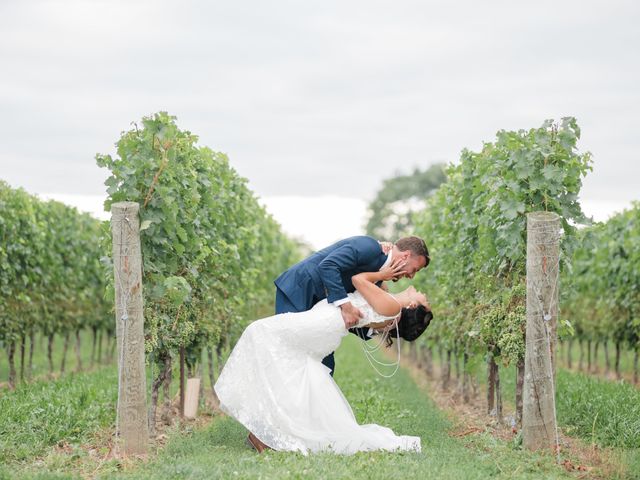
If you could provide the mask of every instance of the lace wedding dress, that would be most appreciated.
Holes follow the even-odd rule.
[[[223,411],[236,419],[263,442],[275,450],[309,452],[330,451],[342,454],[351,454],[359,451],[380,450],[421,451],[420,437],[395,435],[391,429],[374,424],[358,425],[350,406],[325,366],[321,362],[326,355],[337,349],[343,337],[347,334],[340,310],[324,299],[307,312],[280,314],[255,321],[247,327],[235,346],[214,387]],[[349,295],[350,301],[364,313],[358,326],[390,319],[376,313],[358,292]]]

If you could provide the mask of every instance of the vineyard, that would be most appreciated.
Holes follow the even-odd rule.
[[[141,240],[144,257],[143,265],[145,340],[149,361],[159,368],[152,381],[152,410],[150,428],[154,430],[159,389],[163,386],[165,402],[170,403],[169,388],[171,383],[173,358],[179,355],[181,364],[193,377],[206,348],[212,385],[214,356],[220,361],[221,353],[242,331],[250,319],[257,318],[272,301],[274,295],[271,281],[278,273],[297,260],[297,246],[285,236],[229,164],[225,155],[195,145],[198,137],[177,128],[174,117],[161,113],[143,120],[142,127],[125,132],[117,144],[118,157],[97,155],[98,165],[110,169],[111,175],[106,181],[108,197],[104,208],[109,209],[112,203],[125,200],[140,203]]]
[[[525,216],[528,212],[545,211],[558,213],[562,220],[560,316],[554,326],[562,343],[560,347],[567,368],[573,368],[575,352],[574,343],[579,342],[579,371],[591,372],[597,363],[599,346],[606,364],[604,373],[614,372],[616,378],[621,379],[620,360],[622,351],[633,351],[632,383],[638,384],[638,365],[640,310],[639,205],[594,226],[584,215],[577,200],[583,178],[591,168],[590,153],[576,153],[580,131],[574,119],[566,117],[558,126],[548,122],[538,129],[515,132],[499,132],[495,143],[485,143],[482,152],[463,151],[460,163],[447,169],[448,180],[431,198],[417,220],[417,233],[430,240],[430,245],[438,259],[429,275],[419,276],[419,287],[430,293],[434,309],[444,313],[443,318],[412,354],[428,365],[435,351],[439,353],[443,388],[448,388],[453,366],[462,373],[459,387],[464,398],[468,400],[472,387],[469,371],[476,371],[478,363],[487,361],[487,411],[502,417],[502,390],[500,386],[500,368],[514,367],[516,371],[514,399],[516,424],[521,421],[525,342],[525,283],[526,239]],[[616,356],[611,360],[612,348]]]
[[[567,337],[566,360],[568,368],[572,367],[572,346],[576,341],[579,345],[579,370],[591,372],[598,368],[599,350],[604,358],[604,375],[612,371],[617,379],[622,379],[621,354],[625,351],[633,351],[632,383],[638,384],[638,359],[640,348],[640,254],[640,204],[636,202],[632,208],[614,216],[604,223],[587,228],[579,232],[578,247],[573,258],[573,268],[565,276],[565,281],[571,286],[565,304],[566,317],[572,322],[573,335]]]
[[[447,181],[429,200],[425,209],[416,220],[417,233],[428,238],[436,259],[429,274],[417,277],[420,287],[429,293],[434,309],[444,314],[429,335],[412,347],[411,356],[433,378],[437,377],[442,389],[452,391],[468,404],[482,389],[486,396],[482,404],[487,414],[517,429],[522,427],[526,309],[526,239],[525,216],[528,212],[543,211],[555,212],[562,217],[561,266],[559,316],[551,322],[561,343],[554,350],[554,370],[562,367],[619,379],[623,377],[620,360],[627,352],[633,356],[626,370],[628,381],[638,385],[638,365],[640,305],[640,276],[638,250],[640,209],[637,205],[601,224],[594,224],[585,217],[577,200],[582,180],[591,167],[590,153],[579,154],[577,147],[580,131],[574,119],[565,117],[558,126],[550,122],[530,131],[498,132],[495,143],[485,143],[481,152],[464,151],[459,164],[449,167]],[[623,385],[615,386],[560,372],[557,398],[560,421],[568,431],[581,432],[584,437],[600,437],[602,446],[614,445],[637,449],[640,445],[636,389]],[[504,402],[510,405],[510,416],[503,412]]]
[[[15,467],[26,479],[45,471],[88,477],[122,474],[135,478],[253,476],[263,467],[268,478],[319,478],[330,467],[343,478],[368,472],[370,479],[397,474],[438,478],[508,478],[576,477],[567,466],[593,460],[567,447],[562,468],[553,453],[532,453],[522,448],[527,310],[527,214],[542,211],[561,217],[559,298],[549,322],[556,405],[564,445],[576,440],[607,451],[608,459],[575,474],[593,473],[594,477],[640,478],[640,398],[638,370],[640,338],[640,203],[600,224],[590,221],[578,203],[583,180],[592,168],[591,154],[579,150],[581,130],[571,116],[527,130],[501,131],[478,152],[463,150],[461,158],[446,169],[446,178],[408,223],[427,242],[432,261],[411,283],[428,295],[436,317],[424,336],[407,347],[407,370],[387,383],[366,368],[353,337],[339,353],[352,367],[336,377],[362,423],[386,421],[394,429],[414,430],[423,438],[425,455],[417,458],[362,454],[355,461],[323,455],[311,459],[277,452],[258,458],[243,446],[240,425],[216,413],[213,383],[228,354],[249,321],[273,314],[274,278],[301,258],[303,248],[282,232],[223,154],[199,145],[196,135],[177,127],[176,118],[162,112],[143,119],[118,138],[116,155],[96,155],[97,166],[108,169],[106,210],[123,201],[139,204],[146,391],[149,432],[154,446],[150,463],[121,460],[114,437],[118,382],[115,310],[116,282],[110,225],[58,202],[46,201],[0,182],[0,343],[6,352],[6,381],[0,393],[0,478],[10,478]],[[463,428],[462,421],[430,398],[442,398],[480,407],[485,416],[483,427]],[[182,419],[185,377],[201,377],[199,409],[206,422],[199,424]],[[73,372],[68,368],[68,349],[76,351]],[[46,374],[34,375],[34,362],[46,365]],[[487,424],[508,433],[493,437]]]
[[[110,306],[105,297],[105,273],[99,261],[104,254],[99,243],[104,226],[88,214],[81,214],[75,209],[54,201],[44,202],[22,190],[11,189],[5,182],[0,182],[0,305],[0,343],[6,347],[8,359],[8,384],[14,389],[17,382],[30,377],[33,367],[36,334],[46,338],[49,374],[53,374],[57,369],[53,362],[54,339],[56,335],[64,338],[63,354],[59,369],[64,374],[69,343],[74,339],[76,356],[80,353],[81,331],[86,330],[93,332],[93,346],[102,345],[102,339],[113,333],[114,327],[109,314]],[[16,357],[20,358],[20,373],[16,372]],[[77,369],[82,370],[82,361],[78,360]]]
[[[575,225],[587,221],[577,201],[583,178],[590,169],[591,159],[588,153],[578,154],[576,146],[581,133],[574,119],[564,118],[560,125],[547,122],[539,128],[524,132],[499,132],[495,143],[485,143],[482,152],[464,151],[459,164],[448,169],[448,180],[432,197],[417,226],[419,235],[429,239],[438,259],[429,275],[421,276],[421,288],[430,293],[435,309],[443,312],[443,320],[437,324],[427,342],[446,352],[447,359],[443,372],[445,387],[450,373],[450,357],[462,358],[464,371],[474,358],[485,358],[488,363],[488,411],[495,409],[501,417],[502,402],[499,364],[517,366],[518,378],[516,391],[517,421],[521,421],[525,347],[526,297],[526,213],[538,211],[555,212],[561,216],[564,236],[561,246],[562,263],[566,264],[577,244]],[[562,319],[551,326],[561,334],[570,324]],[[469,382],[463,382],[463,395],[468,398]]]

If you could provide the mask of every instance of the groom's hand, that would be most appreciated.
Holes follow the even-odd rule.
[[[354,327],[358,322],[361,317],[362,319],[362,314],[359,309],[355,307],[349,302],[340,305],[340,307],[342,316],[345,324],[345,328],[348,329]]]

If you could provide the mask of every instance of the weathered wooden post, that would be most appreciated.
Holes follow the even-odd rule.
[[[558,311],[559,244],[560,236],[560,218],[557,214],[549,212],[535,212],[527,215],[527,258],[526,262],[527,294],[526,308],[527,313],[524,392],[523,405],[523,442],[525,447],[532,450],[550,447],[557,451],[558,444],[555,402],[555,386],[554,369],[552,361],[555,344],[556,324]]]
[[[148,453],[148,429],[146,401],[145,351],[143,317],[141,250],[139,233],[138,204],[130,201],[112,204],[112,227],[115,297],[116,330],[118,350],[118,398],[116,428],[116,434],[123,443],[122,451],[125,455]]]
[[[187,379],[184,404],[184,409],[183,413],[185,418],[194,419],[197,415],[198,404],[200,391],[201,379],[197,377]]]
[[[179,387],[180,401],[180,416],[182,417],[184,416],[185,398],[185,370],[184,372],[185,364],[185,348],[181,346],[180,351],[179,359],[180,365],[180,383]]]

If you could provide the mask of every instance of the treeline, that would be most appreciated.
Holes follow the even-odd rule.
[[[417,346],[416,356],[429,367],[434,350],[439,351],[442,362],[442,382],[445,389],[450,387],[452,365],[462,362],[461,389],[464,398],[469,399],[472,386],[470,372],[472,365],[487,361],[487,409],[502,418],[502,400],[500,384],[500,366],[516,365],[518,373],[516,397],[517,421],[521,421],[524,366],[526,310],[526,214],[535,211],[555,212],[562,217],[561,260],[569,259],[576,244],[576,225],[585,222],[578,200],[582,179],[590,169],[591,158],[589,153],[579,153],[577,147],[580,131],[575,119],[568,117],[557,123],[547,121],[539,128],[515,131],[499,131],[494,142],[486,143],[480,152],[463,150],[459,163],[446,168],[447,181],[428,199],[426,208],[416,219],[416,233],[427,240],[433,260],[427,272],[416,277],[416,287],[427,292],[437,316],[429,332]],[[569,327],[562,316],[557,324],[558,331]]]
[[[98,165],[109,169],[107,209],[114,202],[131,201],[140,203],[141,236],[146,347],[150,361],[157,366],[152,385],[152,418],[155,418],[160,388],[164,388],[164,400],[168,403],[173,361],[178,356],[192,376],[200,369],[204,353],[208,357],[210,380],[213,385],[214,360],[241,332],[248,323],[258,317],[273,313],[274,279],[279,273],[298,260],[298,245],[283,234],[279,226],[261,206],[242,178],[230,166],[227,156],[197,144],[196,136],[177,127],[175,117],[163,112],[145,118],[131,130],[123,133],[117,144],[117,156],[97,155]],[[112,241],[107,235],[105,243]]]
[[[60,371],[64,373],[66,356],[71,337],[75,336],[77,368],[82,369],[80,354],[80,331],[87,328],[93,331],[94,351],[98,335],[113,332],[113,318],[104,297],[106,282],[100,260],[102,253],[100,242],[101,233],[106,227],[88,214],[79,213],[76,209],[55,201],[43,201],[21,189],[14,189],[0,180],[0,342],[6,349],[9,366],[9,386],[14,389],[17,381],[16,354],[20,359],[19,379],[29,378],[31,374],[36,335],[40,334],[47,338],[47,354],[50,374],[54,372],[53,355],[54,335],[61,335],[65,340]],[[29,352],[27,357],[27,340],[29,340]]]

